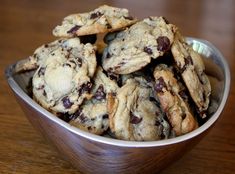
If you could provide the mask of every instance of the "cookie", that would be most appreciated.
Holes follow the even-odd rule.
[[[56,26],[54,30],[53,31],[53,35],[59,37],[69,37],[78,36],[89,35],[93,34],[109,32],[117,30],[119,30],[135,23],[136,21],[137,20],[132,17],[131,17],[127,9],[122,8],[118,8],[105,5],[103,5],[92,11],[85,13],[72,14],[64,18],[61,25]]]
[[[52,42],[45,44],[39,47],[35,50],[33,55],[26,59],[18,62],[16,65],[15,70],[16,73],[33,70],[36,70],[42,63],[43,65],[44,60],[48,58],[46,57],[51,53],[59,48],[63,48],[67,49],[69,47],[75,47],[78,45],[80,45],[80,42],[83,43],[85,42],[85,39],[83,39],[83,42],[81,42],[81,39],[79,38],[75,38],[73,39],[62,39],[56,40]]]
[[[115,93],[118,88],[118,86],[115,81],[112,80],[108,78],[101,67],[98,67],[95,75],[93,79],[93,85],[91,93],[92,94],[92,98],[84,103],[80,106],[78,111],[74,114],[73,118],[69,123],[74,126],[86,131],[96,134],[101,134],[106,131],[109,127],[109,123],[107,107],[107,97],[109,93]]]
[[[185,92],[181,86],[183,86],[176,79],[172,71],[167,65],[161,64],[155,68],[154,72],[154,76],[156,81],[155,88],[156,94],[159,99],[161,106],[163,110],[166,114],[169,121],[174,131],[177,136],[190,132],[198,127],[198,126],[197,122],[192,113],[189,107],[189,105],[187,101],[187,97]]]
[[[175,60],[178,72],[180,73],[187,87],[192,98],[195,103],[200,114],[202,118],[206,117],[206,111],[209,105],[210,100],[211,88],[209,80],[206,74],[205,73],[205,67],[202,59],[200,55],[192,49],[192,47],[187,44],[184,40],[184,39],[180,34],[178,31],[171,49],[174,59]]]
[[[116,33],[112,33],[107,35],[104,40],[108,45],[105,50],[103,55],[102,62],[103,68],[107,71],[112,72],[118,74],[128,74],[139,70],[144,67],[151,62],[151,59],[155,59],[163,55],[166,51],[170,50],[171,45],[174,39],[174,34],[176,29],[174,25],[170,24],[162,17],[149,17],[133,25],[129,28],[123,31]]]
[[[81,44],[78,38],[73,38],[67,40],[60,46],[56,49],[50,52],[48,50],[47,54],[40,55],[42,59],[42,62],[33,77],[32,83],[33,85],[33,91],[34,99],[39,103],[45,108],[51,111],[56,114],[59,113],[66,113],[71,114],[76,112],[79,106],[85,98],[89,97],[89,93],[92,86],[90,79],[94,75],[96,67],[95,47],[90,44]]]
[[[169,124],[164,120],[163,115],[160,109],[151,98],[152,91],[153,89],[149,86],[141,82],[134,79],[128,79],[124,85],[124,86],[117,90],[117,95],[111,94],[108,97],[108,106],[110,126],[111,131],[116,138],[124,140],[147,141],[163,139],[168,137],[170,129]]]

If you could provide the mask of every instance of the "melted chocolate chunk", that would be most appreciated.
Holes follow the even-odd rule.
[[[106,97],[106,93],[104,92],[104,88],[102,84],[100,85],[99,86],[94,96],[96,100],[100,100],[98,101],[105,99]]]
[[[82,65],[82,58],[77,57],[79,58],[77,58],[77,63],[78,67],[81,67]]]
[[[58,118],[62,119],[63,121],[68,122],[71,120],[73,115],[71,115],[66,112],[67,113],[59,113],[57,114]]]
[[[73,114],[70,116],[70,120],[74,120],[81,114],[81,110],[80,109],[78,110]]]
[[[181,68],[180,72],[182,73],[186,70],[187,66],[192,65],[193,65],[193,62],[191,56],[187,56],[189,57],[184,58],[185,62],[184,66]]]
[[[85,84],[80,85],[82,86],[78,89],[78,95],[81,96],[81,94],[85,93],[86,92],[90,92],[92,85],[92,84],[93,83],[89,82]]]
[[[73,27],[68,31],[66,32],[69,34],[76,34],[77,30],[78,30],[82,27],[80,26],[76,25]]]
[[[98,11],[98,12],[93,13],[90,15],[90,19],[94,19],[99,17],[103,15],[102,13]]]
[[[63,66],[66,66],[70,67],[72,66],[68,63],[64,63],[66,64],[63,64]]]
[[[166,24],[169,24],[169,21],[164,17],[162,17]]]
[[[88,120],[86,116],[82,113],[79,113],[81,114],[77,117],[80,119],[81,123],[84,123]]]
[[[108,22],[106,25],[107,29],[111,29],[112,27]]]
[[[106,55],[106,59],[110,58],[111,56],[112,55],[108,52]]]
[[[144,52],[145,52],[150,55],[153,53],[151,48],[148,47],[144,47]]]
[[[142,121],[142,117],[140,117],[140,118],[136,116],[131,112],[130,115],[130,123],[133,124],[138,124]]]
[[[115,80],[113,81],[117,82],[118,86],[121,87],[122,85],[122,83],[120,75],[116,74],[112,72],[108,71],[107,72],[103,70],[103,72],[106,76],[112,80]]]
[[[69,60],[69,62],[75,65],[76,65],[76,62],[73,60]]]
[[[157,48],[160,52],[161,51],[165,52],[165,51],[169,50],[170,46],[170,39],[169,41],[168,37],[164,36],[161,36],[157,38],[157,45],[158,43]]]
[[[44,89],[43,92],[43,96],[45,96],[46,98],[47,94],[45,90]]]
[[[106,114],[101,117],[104,119],[108,119],[109,118],[108,114]]]
[[[155,126],[160,126],[161,124],[159,120],[156,120],[155,122]]]
[[[38,75],[39,77],[45,74],[45,67],[41,67],[38,72]]]
[[[74,103],[70,101],[67,95],[66,97],[65,97],[62,99],[63,105],[66,109],[72,108],[71,107],[73,104]]]
[[[158,78],[155,86],[155,88],[156,92],[161,93],[159,92],[163,92],[162,89],[167,87],[166,86],[166,85],[163,78],[162,77]]]

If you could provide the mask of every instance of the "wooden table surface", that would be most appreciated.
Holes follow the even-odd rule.
[[[74,174],[80,173],[61,157],[30,124],[16,102],[6,82],[4,75],[4,70],[6,66],[15,62],[32,54],[35,48],[54,39],[51,33],[53,27],[61,22],[62,18],[71,13],[87,11],[105,3],[115,6],[128,8],[133,14],[139,18],[143,18],[147,16],[153,15],[157,16],[162,15],[168,18],[173,23],[180,27],[183,34],[187,36],[191,36],[205,39],[211,42],[220,49],[230,65],[232,77],[232,83],[229,98],[221,117],[218,121],[216,125],[206,137],[192,150],[179,160],[161,172],[163,174],[176,174],[189,173],[193,174],[204,173],[211,173],[215,174],[228,173],[235,173],[235,87],[233,83],[235,70],[235,0],[202,0],[198,1],[188,0],[183,1],[167,0],[148,0],[142,1],[128,0],[105,1],[79,0],[69,0],[65,1],[61,0],[48,1],[44,0],[33,1],[27,0],[1,0],[0,7],[0,66],[1,70],[0,83],[0,173],[20,173],[24,174],[27,173]]]

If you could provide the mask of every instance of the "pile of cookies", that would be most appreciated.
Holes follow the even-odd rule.
[[[20,73],[33,70],[32,85],[33,99],[43,107],[70,124],[83,130],[100,135],[108,133],[115,138],[124,140],[147,141],[164,139],[185,134],[199,127],[198,119],[206,118],[210,100],[211,88],[201,56],[192,49],[186,42],[176,26],[170,23],[163,17],[149,17],[142,20],[138,20],[130,15],[127,9],[123,9],[104,5],[90,12],[70,15],[64,18],[61,25],[55,27],[52,34],[59,39],[41,46],[27,59],[19,62],[16,66],[16,72]],[[101,37],[100,33],[104,33],[103,41],[96,41],[97,35]]]

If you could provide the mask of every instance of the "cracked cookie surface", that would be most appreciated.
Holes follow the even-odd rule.
[[[74,119],[72,119],[69,123],[74,126],[86,131],[96,134],[101,134],[109,128],[109,123],[107,107],[107,97],[109,93],[115,93],[118,88],[119,88],[115,81],[112,80],[108,78],[101,67],[97,67],[96,73],[93,78],[93,86],[91,91],[92,97],[92,98],[86,101],[81,105],[79,109],[74,115]]]
[[[53,35],[57,36],[58,37],[68,37],[79,36],[95,34],[109,32],[117,30],[119,30],[135,23],[136,21],[137,20],[132,17],[131,17],[128,10],[123,8],[118,8],[105,5],[103,5],[92,11],[85,13],[72,14],[64,18],[61,25],[56,26],[54,30],[53,31]]]
[[[71,114],[77,111],[78,107],[86,97],[88,97],[90,90],[92,86],[90,79],[94,75],[96,67],[96,63],[95,48],[90,44],[81,44],[79,38],[73,38],[67,40],[60,46],[54,50],[42,55],[42,60],[43,60],[41,64],[35,73],[32,80],[33,87],[33,91],[34,99],[40,103],[43,107],[51,111],[56,114],[59,113],[66,113]]]
[[[102,60],[102,64],[104,69],[111,72],[118,74],[128,74],[137,71],[151,62],[151,59],[155,59],[162,55],[169,50],[174,39],[174,33],[176,29],[174,25],[170,24],[162,17],[149,17],[133,25],[129,28],[123,31],[109,34],[105,37],[105,41],[108,45],[104,52]]]
[[[156,82],[155,87],[156,95],[158,96],[161,106],[163,110],[166,114],[171,125],[174,131],[177,136],[190,132],[198,127],[197,121],[196,120],[192,114],[187,101],[187,97],[183,87],[182,89],[180,82],[178,82],[170,68],[163,64],[161,64],[156,67],[154,71],[154,75]]]
[[[108,105],[110,124],[110,128],[115,137],[119,139],[125,140],[146,141],[163,139],[168,137],[170,129],[169,124],[164,120],[163,115],[161,111],[157,105],[151,100],[152,88],[149,86],[141,82],[134,79],[128,79],[123,87],[117,90],[117,95],[109,95],[108,101]]]
[[[187,44],[184,39],[178,31],[176,34],[175,40],[173,44],[171,49],[174,59],[175,60],[178,72],[180,73],[187,87],[192,98],[195,103],[202,118],[206,117],[206,113],[205,113],[209,105],[210,100],[211,88],[209,80],[206,74],[205,73],[205,67],[202,58],[198,53],[194,51],[192,47]]]

